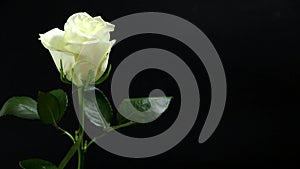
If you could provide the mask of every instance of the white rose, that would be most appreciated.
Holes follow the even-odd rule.
[[[61,63],[63,70],[63,75],[65,75],[67,79],[73,83],[78,86],[82,86],[84,82],[88,79],[89,72],[92,72],[95,79],[92,81],[97,81],[101,77],[105,71],[108,63],[109,53],[112,47],[115,42],[115,40],[110,41],[110,32],[114,30],[114,25],[104,21],[100,16],[92,17],[86,13],[76,13],[69,17],[67,21],[64,26],[64,31],[57,28],[52,29],[44,34],[40,34],[40,39],[44,47],[48,49],[53,59],[58,70],[61,71]]]

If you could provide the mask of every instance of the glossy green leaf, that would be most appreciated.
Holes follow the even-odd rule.
[[[128,121],[128,120],[137,122],[142,123],[147,123],[151,122],[155,120],[167,109],[172,98],[173,97],[150,97],[148,98],[138,98],[124,99],[119,106],[117,118],[119,124],[121,124]]]
[[[102,91],[94,87],[92,87],[87,89],[86,89],[84,93],[84,102],[85,114],[90,122],[97,126],[101,127],[106,128],[110,126],[110,122],[112,118],[113,112],[110,104],[107,98]]]
[[[96,99],[100,110],[102,114],[107,122],[111,122],[113,114],[113,111],[108,99],[103,92],[99,89],[97,89],[96,92]]]
[[[51,95],[55,96],[59,103],[60,113],[59,113],[61,117],[58,118],[61,119],[64,114],[64,113],[66,110],[68,102],[68,98],[66,93],[61,89],[55,89],[57,90],[53,90],[48,93],[53,94]]]
[[[29,160],[24,160],[19,162],[19,166],[23,169],[57,169],[57,167],[52,163],[51,162],[40,159],[27,159]]]
[[[37,108],[40,119],[43,123],[48,125],[57,124],[60,120],[62,116],[61,112],[60,111],[60,105],[58,99],[53,95],[49,93],[39,92],[38,95],[38,101]]]
[[[0,117],[6,115],[11,115],[22,118],[27,119],[36,120],[34,119],[39,119],[39,116],[37,110],[37,102],[31,98],[29,97],[25,97],[21,96],[23,97],[13,97],[7,100],[4,104],[0,112]]]

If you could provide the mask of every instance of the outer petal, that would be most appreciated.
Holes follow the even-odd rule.
[[[67,32],[66,30],[65,39],[66,43],[65,45],[65,49],[70,52],[77,54],[79,54],[83,47],[84,46],[85,46],[92,43],[96,43],[100,40],[98,40],[92,37],[89,37],[85,35],[80,36],[79,34],[81,33],[77,32],[70,32],[73,30],[68,30]]]
[[[94,72],[96,73],[95,78],[96,78],[95,81],[99,79],[105,70],[107,66],[108,58],[109,58],[108,54],[110,51],[115,41],[113,40],[114,41],[106,42],[100,41],[97,43],[90,44],[83,47],[79,54],[77,61],[84,61],[82,60],[88,61],[96,65]]]
[[[114,31],[115,25],[114,25],[110,23],[106,22],[105,25],[101,30],[102,31],[98,31],[94,36],[98,38],[99,39],[103,40],[104,41],[109,41],[110,39],[110,32]]]
[[[49,49],[58,50],[63,50],[64,46],[64,31],[61,30],[57,28],[55,28],[43,34],[40,34],[40,39],[45,48]]]
[[[71,81],[72,79],[72,69],[75,63],[75,56],[71,53],[65,52],[54,50],[49,50],[50,53],[59,72],[61,68],[60,61],[62,62],[63,70],[64,75],[66,75],[67,79]]]
[[[99,22],[104,24],[104,26],[102,26],[101,30],[99,30],[93,35],[100,39],[104,41],[109,41],[110,39],[110,32],[114,31],[115,25],[112,24],[108,22],[106,22],[99,16],[93,18],[98,21],[99,21]]]
[[[110,41],[110,46],[103,57],[99,65],[98,64],[98,68],[96,76],[96,81],[103,75],[107,67],[109,58],[109,54],[113,45],[115,42],[115,40],[111,40],[113,41]]]
[[[77,86],[82,86],[84,85],[84,81],[88,80],[90,71],[92,73],[94,73],[91,75],[95,76],[94,70],[96,69],[96,65],[88,61],[84,60],[77,62],[76,63],[73,68],[73,70],[72,83],[76,85]],[[91,80],[93,80],[92,78]]]

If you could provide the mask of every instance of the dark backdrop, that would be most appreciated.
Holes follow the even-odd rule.
[[[1,64],[0,71],[2,76],[0,101],[1,105],[10,97],[17,95],[24,95],[36,97],[38,90],[46,91],[57,88],[64,88],[70,95],[71,87],[59,81],[59,75],[47,50],[43,47],[38,39],[38,34],[43,33],[55,27],[62,29],[67,18],[75,12],[84,11],[93,16],[101,15],[107,22],[126,15],[138,12],[152,11],[170,13],[183,18],[197,25],[209,38],[218,52],[225,68],[228,86],[228,96],[224,115],[216,131],[210,139],[202,144],[198,144],[197,140],[207,113],[209,105],[210,94],[208,78],[204,67],[195,54],[180,42],[168,37],[150,34],[132,37],[114,47],[111,56],[110,62],[113,66],[113,70],[125,57],[134,51],[148,47],[157,47],[169,50],[175,53],[189,65],[195,74],[200,87],[201,99],[201,106],[198,119],[192,130],[184,140],[173,149],[155,157],[140,159],[130,159],[111,154],[97,146],[92,146],[87,155],[86,168],[113,168],[117,167],[144,168],[154,168],[162,166],[175,167],[205,168],[244,167],[249,166],[255,168],[280,166],[285,167],[294,164],[298,153],[299,141],[297,137],[299,133],[297,120],[299,96],[300,55],[299,48],[299,6],[296,0],[193,0],[175,1],[171,0],[149,1],[136,0],[126,1],[75,0],[65,1],[39,1],[35,2],[10,0],[1,2]],[[58,164],[71,145],[70,141],[63,135],[51,127],[44,125],[37,121],[32,122],[11,117],[2,117],[0,121],[0,131],[1,135],[0,144],[0,168],[18,168],[18,161],[24,159],[35,157],[42,158]],[[179,105],[179,90],[173,78],[159,70],[149,70],[140,73],[132,82],[130,92],[131,96],[146,96],[152,88],[162,88],[166,94],[175,96],[169,109],[161,118],[154,122],[146,125],[131,127],[121,131],[127,134],[138,137],[147,137],[164,131],[174,121]],[[76,118],[70,101],[68,111],[60,124],[65,129],[73,131],[78,127]],[[110,98],[110,78],[103,85],[99,86]],[[75,158],[67,168],[75,168]]]

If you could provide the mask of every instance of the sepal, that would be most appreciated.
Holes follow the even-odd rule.
[[[65,74],[64,75],[62,60],[60,60],[60,72],[59,70],[60,74],[60,80],[64,83],[68,84],[72,84],[72,82],[68,80]]]

